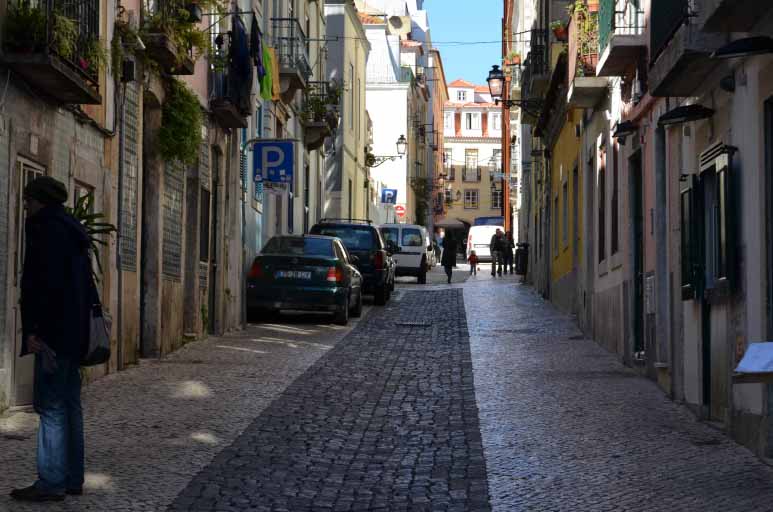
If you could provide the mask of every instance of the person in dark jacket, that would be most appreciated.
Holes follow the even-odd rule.
[[[503,254],[504,273],[508,275],[508,267],[510,275],[514,274],[514,258],[513,251],[515,247],[514,239],[511,231],[507,231],[505,234],[505,244]]]
[[[451,283],[452,277],[453,269],[456,264],[456,257],[457,245],[455,240],[452,235],[447,233],[443,242],[443,251],[441,263],[445,270],[449,284]]]
[[[492,237],[489,246],[492,259],[491,275],[493,276],[497,275],[502,276],[502,271],[506,241],[504,234],[500,228],[497,228],[495,233]]]
[[[84,447],[81,396],[80,361],[88,347],[90,313],[96,291],[91,273],[90,240],[84,227],[63,209],[68,196],[65,185],[50,177],[40,177],[29,183],[23,191],[27,215],[25,226],[25,252],[21,291],[21,309],[23,336],[21,355],[34,354],[35,366],[33,406],[40,417],[37,445],[37,459],[38,479],[32,486],[10,492],[14,499],[28,501],[58,501],[64,499],[66,494],[81,494],[84,480]]]

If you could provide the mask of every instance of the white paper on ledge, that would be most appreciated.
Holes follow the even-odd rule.
[[[773,372],[773,342],[756,342],[749,345],[742,359],[735,370],[738,373],[768,373]]]

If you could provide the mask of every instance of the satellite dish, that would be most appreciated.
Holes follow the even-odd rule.
[[[390,35],[400,35],[398,36],[408,35],[411,31],[411,20],[410,16],[391,16],[387,22],[387,30]]]

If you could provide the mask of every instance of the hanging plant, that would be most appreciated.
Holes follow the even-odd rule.
[[[176,79],[171,79],[169,85],[167,96],[162,109],[162,123],[159,132],[159,152],[165,160],[176,160],[187,165],[193,164],[198,156],[201,139],[203,117],[198,97],[183,83]]]
[[[61,57],[70,61],[75,56],[76,52],[79,33],[77,21],[73,19],[58,13],[54,13],[52,17],[51,48]]]
[[[101,264],[100,250],[100,246],[107,246],[107,242],[103,238],[117,231],[117,228],[111,223],[104,222],[105,216],[103,213],[92,213],[94,209],[94,193],[90,191],[87,195],[79,197],[73,208],[65,207],[66,212],[70,214],[83,225],[89,238],[92,252],[94,254],[98,272],[92,270],[95,280],[99,283],[99,276],[103,271]]]
[[[38,6],[33,7],[28,0],[17,3],[9,4],[3,25],[3,46],[9,50],[22,53],[30,53],[40,50],[45,43],[46,25],[46,16]]]
[[[84,71],[88,70],[93,72],[97,72],[101,69],[105,68],[110,60],[110,55],[99,39],[95,37],[87,39],[82,50],[79,64],[83,69]]]

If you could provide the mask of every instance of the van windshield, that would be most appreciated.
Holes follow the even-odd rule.
[[[380,228],[381,233],[383,238],[385,242],[392,240],[396,244],[399,244],[398,237],[398,228]]]

